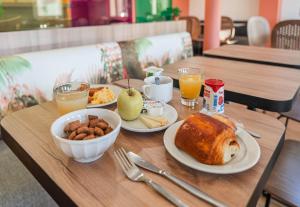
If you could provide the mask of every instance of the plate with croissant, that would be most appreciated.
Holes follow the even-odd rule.
[[[242,172],[251,168],[258,162],[261,153],[260,148],[255,139],[242,128],[236,125],[229,118],[219,115],[212,115],[212,116],[201,113],[196,113],[189,116],[184,120],[175,123],[167,129],[164,135],[164,144],[168,152],[178,161],[187,166],[200,171],[218,174],[230,174]]]

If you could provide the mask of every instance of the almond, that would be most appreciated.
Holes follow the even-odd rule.
[[[93,128],[88,128],[88,134],[90,135],[95,133],[95,129]]]
[[[76,135],[74,139],[75,140],[80,140],[84,139],[87,135],[86,133],[83,133]]]
[[[93,134],[91,134],[87,136],[83,139],[85,140],[94,139],[95,137],[95,135]]]
[[[68,139],[73,140],[76,136],[77,135],[76,131],[73,131],[68,137]]]
[[[108,128],[104,131],[106,135],[107,134],[109,133],[114,130],[110,127],[106,127]]]
[[[82,127],[79,127],[77,130],[77,134],[86,133],[89,131],[89,128],[86,126]]]
[[[70,131],[73,131],[80,127],[80,121],[78,120],[73,122],[72,122],[68,125],[70,125],[69,128]]]
[[[104,134],[104,132],[101,128],[95,127],[95,134],[99,136],[103,136]]]
[[[81,123],[80,127],[88,127],[88,123]]]
[[[108,124],[102,121],[100,121],[95,125],[98,127],[104,130],[108,127]]]
[[[64,132],[66,133],[70,131],[70,124],[67,124],[64,128]]]
[[[93,119],[89,121],[89,127],[96,127],[97,124],[99,120],[98,121],[98,117],[97,119]]]

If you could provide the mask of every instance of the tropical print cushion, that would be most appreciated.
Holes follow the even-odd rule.
[[[132,41],[122,42],[119,43],[122,51],[123,64],[126,69],[128,74],[130,78],[137,78],[142,79],[145,77],[145,73],[144,69],[150,66],[156,66],[160,67],[166,64],[170,64],[175,62],[179,60],[185,59],[193,56],[192,43],[191,38],[189,33],[185,32],[181,33],[178,33],[156,36],[149,37],[137,39]]]
[[[123,78],[123,69],[121,53],[121,49],[117,43],[104,43],[101,44],[79,47],[60,49],[23,54],[7,57],[0,57],[0,119],[8,113],[14,111],[37,104],[44,101],[52,100],[53,86],[63,83],[73,81],[85,81],[91,83],[109,83]]]

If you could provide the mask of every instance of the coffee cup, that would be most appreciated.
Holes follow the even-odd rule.
[[[173,94],[173,79],[167,76],[160,76],[158,77],[152,76],[144,79],[144,81],[145,85],[142,88],[142,90],[145,96],[150,99],[167,103],[172,100]]]

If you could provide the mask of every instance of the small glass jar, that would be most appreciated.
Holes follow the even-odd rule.
[[[60,114],[64,114],[81,109],[87,108],[86,107],[88,103],[89,89],[90,87],[88,83],[80,82],[68,82],[70,83],[65,83],[61,85],[55,87],[53,91],[55,100],[57,107],[58,110]]]

